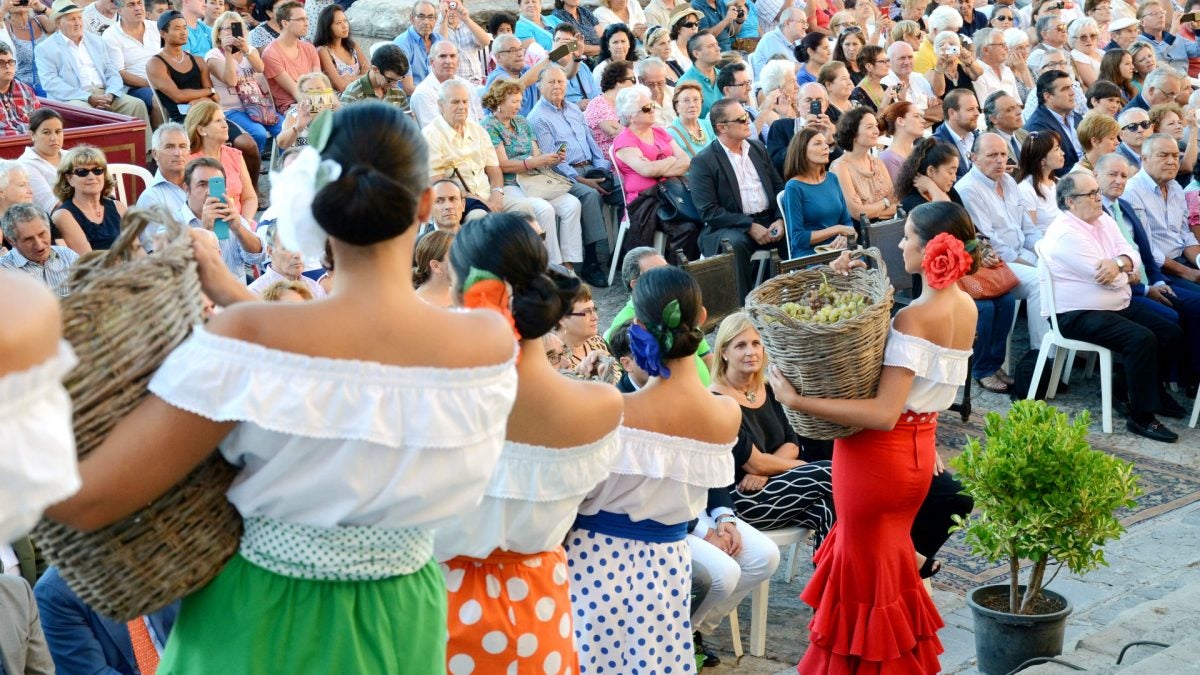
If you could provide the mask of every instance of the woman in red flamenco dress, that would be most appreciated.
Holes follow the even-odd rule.
[[[936,633],[944,624],[920,580],[910,529],[934,474],[943,470],[935,451],[936,413],[952,404],[958,386],[966,381],[977,316],[974,301],[953,282],[979,268],[975,227],[964,209],[948,201],[920,205],[910,213],[901,245],[906,272],[923,274],[923,292],[919,298],[896,315],[889,332],[881,378],[875,398],[863,400],[816,399],[802,396],[773,368],[770,381],[780,403],[793,409],[863,430],[834,444],[833,493],[838,519],[816,556],[816,572],[800,597],[816,611],[809,625],[810,645],[796,669],[802,675],[922,675],[940,672],[938,656],[943,650]],[[843,273],[860,263],[844,255],[833,267]]]

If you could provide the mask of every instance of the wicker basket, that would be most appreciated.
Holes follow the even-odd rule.
[[[874,396],[880,376],[893,299],[893,290],[888,280],[886,266],[878,249],[870,248],[859,252],[877,262],[875,269],[853,271],[847,276],[835,274],[825,265],[776,277],[762,284],[747,296],[745,308],[761,336],[769,359],[803,396],[858,400]],[[871,304],[858,316],[835,324],[806,323],[795,320],[778,307],[784,303],[801,300],[811,288],[821,283],[823,271],[831,286],[839,290],[863,293]],[[831,439],[849,436],[859,430],[785,408],[785,413],[794,429],[802,436],[817,439]]]
[[[64,336],[72,345],[81,363],[65,378],[74,406],[74,425],[80,458],[99,446],[115,425],[144,399],[151,375],[201,320],[201,290],[189,232],[161,209],[131,209],[122,220],[122,232],[110,250],[87,254],[78,261],[68,282],[71,293],[63,300]],[[130,517],[88,534],[45,519],[33,535],[69,585],[91,608],[121,622],[157,610],[210,582],[236,550],[241,531],[241,519],[224,495],[236,472],[216,452],[174,488]],[[150,224],[167,224],[166,241],[153,255],[132,255],[142,231]]]

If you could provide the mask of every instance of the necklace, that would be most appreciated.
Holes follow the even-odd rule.
[[[700,133],[693,134],[686,124],[681,124],[693,142],[698,143],[702,143],[705,138],[705,133],[702,127],[697,123],[697,127]]]
[[[755,403],[757,399],[757,393],[756,389],[752,387],[751,389],[742,391],[743,395],[749,403]]]
[[[180,53],[178,58],[171,56],[168,53],[168,58],[174,63],[178,64],[182,64],[185,56],[185,52],[181,48]]]

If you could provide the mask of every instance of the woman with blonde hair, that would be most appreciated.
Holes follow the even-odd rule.
[[[417,296],[431,305],[445,308],[453,305],[448,255],[456,233],[445,229],[436,229],[420,237],[415,247],[412,280]]]
[[[1180,106],[1174,103],[1168,103],[1152,106],[1149,111],[1149,119],[1153,133],[1166,133],[1176,140],[1180,150],[1179,167],[1176,179],[1181,185],[1190,184],[1197,158],[1197,123],[1195,111],[1187,115]]]
[[[1074,64],[1075,70],[1084,88],[1090,87],[1099,77],[1100,67],[1103,54],[1099,40],[1100,36],[1100,30],[1096,21],[1089,17],[1082,17],[1071,22],[1068,31],[1069,46],[1071,47],[1070,56]]]
[[[249,222],[254,221],[258,210],[259,200],[254,185],[255,176],[251,175],[241,152],[225,144],[229,138],[229,127],[223,111],[217,103],[207,100],[192,104],[184,121],[190,143],[191,153],[189,159],[207,157],[219,161],[224,169],[226,185],[226,197],[232,210]]]
[[[1119,145],[1120,126],[1114,118],[1097,111],[1093,111],[1084,116],[1076,130],[1077,136],[1084,151],[1084,155],[1071,170],[1078,171],[1094,172],[1095,163],[1105,154],[1116,152]]]
[[[267,124],[267,117],[276,112],[263,74],[265,66],[257,49],[250,45],[246,36],[249,30],[241,16],[235,12],[225,12],[217,18],[213,26],[214,47],[205,56],[209,74],[227,119],[240,127],[253,138],[259,149],[260,156],[265,153],[267,140],[278,135],[281,130],[281,120],[277,113],[273,124]],[[253,112],[241,98],[247,93],[257,91],[262,105]],[[242,25],[241,37],[233,37],[233,25]]]
[[[80,145],[64,154],[58,168],[58,178],[53,192],[61,202],[51,218],[68,247],[80,254],[94,250],[110,248],[120,232],[120,222],[126,210],[126,205],[112,198],[116,183],[108,172],[106,157],[101,149],[89,145]]]
[[[261,297],[262,301],[290,303],[311,301],[313,297],[311,290],[301,282],[289,280],[281,280],[275,282],[266,288]]]

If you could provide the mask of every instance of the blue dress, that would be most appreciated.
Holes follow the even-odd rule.
[[[827,172],[822,183],[814,185],[793,178],[786,183],[782,206],[788,238],[790,259],[814,254],[814,244],[811,240],[811,233],[835,225],[854,225],[838,180],[835,174]]]

